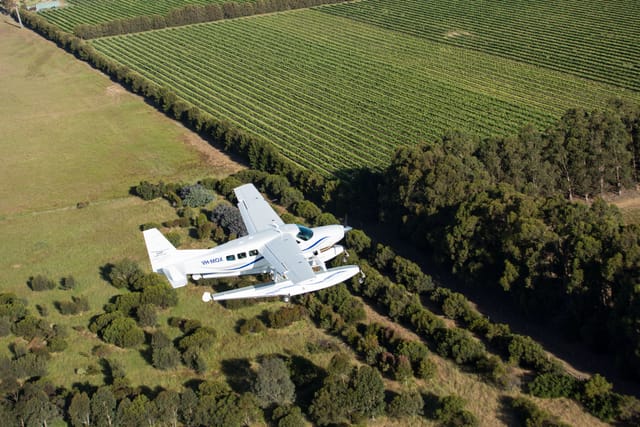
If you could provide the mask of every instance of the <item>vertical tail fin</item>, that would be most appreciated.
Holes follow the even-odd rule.
[[[165,275],[169,281],[172,287],[176,288],[186,285],[187,281],[186,275],[179,271],[175,264],[177,250],[156,228],[143,231],[146,246],[153,271],[161,273]]]
[[[161,233],[158,229],[152,228],[143,232],[144,237],[153,272],[159,272],[162,267],[165,266],[171,257],[177,250]]]

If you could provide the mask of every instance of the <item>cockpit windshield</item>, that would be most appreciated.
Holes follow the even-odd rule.
[[[313,231],[310,229],[306,227],[301,225],[297,225],[299,232],[297,235],[297,238],[302,239],[300,240],[306,241],[312,238],[313,236]]]

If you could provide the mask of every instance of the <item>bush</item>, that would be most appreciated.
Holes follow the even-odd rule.
[[[133,287],[137,281],[141,279],[144,275],[143,271],[140,268],[137,263],[130,259],[123,259],[108,266],[109,271],[108,276],[112,285],[117,288]]]
[[[301,320],[308,314],[306,310],[303,306],[297,305],[286,305],[274,312],[270,312],[268,316],[268,322],[270,327],[275,328],[283,328],[292,324],[293,322]]]
[[[517,397],[515,398],[511,398],[509,403],[514,410],[518,421],[519,421],[519,425],[535,427],[541,426],[550,427],[567,427],[569,426],[561,422],[556,418],[537,407],[532,401],[522,397]]]
[[[441,422],[443,426],[453,426],[460,427],[467,426],[472,427],[478,425],[478,419],[471,413],[464,409],[465,402],[460,396],[447,396],[440,399],[439,406],[435,414],[437,419]]]
[[[544,373],[537,376],[532,382],[528,384],[528,392],[535,396],[550,398],[563,397],[572,398],[577,394],[579,385],[578,380],[566,375],[550,373]]]
[[[57,302],[57,307],[61,314],[66,315],[74,315],[89,310],[88,298],[83,296],[77,297],[73,296],[71,301],[65,301]]]
[[[143,304],[138,306],[136,311],[137,319],[138,317],[138,322],[141,327],[154,327],[157,323],[157,316],[155,307],[151,304]]]
[[[250,333],[260,333],[265,331],[266,327],[262,321],[258,317],[254,317],[247,320],[240,325],[239,330],[240,335],[246,335]]]
[[[404,392],[394,397],[388,406],[387,411],[388,415],[393,418],[402,418],[414,416],[422,414],[424,405],[424,401],[420,393],[416,391],[407,391],[409,392]]]
[[[75,288],[76,284],[74,277],[71,275],[62,278],[60,282],[61,288],[65,290],[70,290]]]
[[[157,369],[166,370],[174,368],[180,363],[180,354],[178,350],[172,345],[167,345],[169,346],[152,347],[152,365]]]
[[[165,185],[161,182],[158,184],[152,184],[146,181],[142,181],[139,185],[135,187],[134,191],[136,195],[140,197],[144,200],[151,200],[163,196],[165,189]]]
[[[165,235],[165,236],[170,243],[175,247],[179,247],[181,243],[182,238],[179,232],[170,232]]]
[[[183,205],[189,207],[201,207],[206,205],[215,199],[215,195],[211,190],[206,188],[199,184],[195,184],[190,186],[184,187],[180,190],[180,196],[183,202]]]
[[[102,330],[102,338],[107,342],[123,348],[128,348],[138,346],[144,342],[144,332],[138,327],[133,319],[126,317],[117,317],[111,321],[111,323]]]
[[[39,275],[30,278],[28,282],[29,287],[34,291],[40,291],[51,290],[55,288],[55,282],[49,278],[43,275]]]

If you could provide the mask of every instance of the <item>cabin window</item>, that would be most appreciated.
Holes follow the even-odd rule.
[[[241,252],[243,253],[238,253],[237,256],[238,259],[243,259],[247,257],[247,253],[245,252]]]
[[[235,255],[228,255],[227,257],[226,255],[226,260],[229,261],[234,261],[235,259]]]
[[[249,256],[257,256],[258,254],[258,250],[250,250],[249,252]]]
[[[299,232],[296,237],[304,241],[306,241],[312,238],[313,236],[313,231],[309,228],[301,225],[297,225]]]

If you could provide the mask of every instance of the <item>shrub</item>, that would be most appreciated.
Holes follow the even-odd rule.
[[[407,391],[409,392],[404,392],[394,397],[388,406],[387,411],[388,415],[393,418],[401,418],[414,416],[422,414],[424,405],[424,401],[420,393],[416,391]]]
[[[293,322],[301,320],[307,315],[307,311],[303,306],[297,305],[286,305],[274,312],[269,313],[268,318],[269,326],[273,328],[283,328],[292,324]]]
[[[157,316],[155,307],[151,304],[142,304],[136,308],[136,313],[138,320],[139,325],[143,327],[152,327],[156,325],[157,321]]]
[[[243,322],[239,328],[239,333],[242,335],[246,335],[250,333],[260,333],[265,331],[266,327],[262,321],[258,317],[253,317]]]
[[[71,275],[62,278],[60,282],[61,288],[65,290],[70,290],[75,288],[76,284],[74,277]]]
[[[102,331],[102,336],[105,341],[109,343],[114,344],[120,347],[127,348],[138,346],[144,342],[144,332],[138,327],[133,319],[126,317],[116,317]]]
[[[464,409],[465,402],[460,396],[447,396],[440,399],[439,406],[435,414],[437,419],[445,426],[454,426],[458,427],[467,426],[471,427],[478,425],[478,419],[471,413]]]
[[[178,350],[172,345],[166,346],[152,346],[152,365],[157,369],[166,370],[171,369],[177,366],[180,362],[180,354]]]
[[[133,287],[138,280],[142,278],[145,275],[136,262],[127,258],[116,262],[110,265],[108,276],[111,283],[115,288]]]
[[[180,196],[183,202],[183,206],[194,207],[201,207],[206,205],[215,199],[214,193],[209,189],[206,188],[199,184],[195,184],[190,186],[184,187],[180,190]]]
[[[175,247],[179,247],[181,243],[182,238],[179,232],[170,232],[165,235],[165,236],[170,243]]]
[[[479,342],[474,340],[468,332],[458,329],[445,329],[437,329],[434,339],[436,342],[437,351],[441,356],[453,358],[457,364],[462,364],[473,363],[480,359],[485,353],[484,346]]]
[[[31,277],[28,282],[29,287],[34,291],[41,291],[50,290],[55,288],[55,282],[49,278],[43,275],[36,275],[38,276]]]
[[[152,184],[146,181],[142,181],[139,185],[135,187],[134,191],[136,195],[140,197],[144,200],[151,200],[163,196],[165,189],[165,185],[161,182],[158,184]]]
[[[534,427],[538,426],[555,427],[568,427],[568,425],[561,422],[556,418],[537,407],[532,401],[522,397],[511,398],[509,403],[514,410],[520,425]]]
[[[565,397],[570,398],[576,395],[578,388],[578,381],[572,377],[566,375],[550,373],[544,373],[537,376],[528,386],[528,392],[535,396],[540,397],[554,398],[557,397]]]

